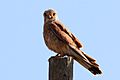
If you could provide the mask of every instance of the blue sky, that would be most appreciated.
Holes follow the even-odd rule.
[[[1,0],[0,3],[0,80],[48,80],[48,58],[51,56],[55,55],[52,51],[48,50],[44,42],[42,34],[43,30],[43,13],[46,9],[51,8],[55,9],[58,12],[59,18],[70,30],[71,32],[75,34],[78,38],[84,45],[83,51],[95,58],[100,65],[100,66],[103,71],[103,75],[98,76],[94,76],[80,65],[76,62],[74,64],[74,80],[119,80],[120,64],[119,60],[120,60],[120,26],[120,1],[118,0],[73,0],[75,1],[69,0]]]

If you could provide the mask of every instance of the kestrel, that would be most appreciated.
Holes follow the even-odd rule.
[[[64,57],[65,55],[70,56],[74,59],[84,67],[89,70],[89,71],[95,75],[97,74],[101,74],[102,72],[99,67],[99,66],[96,62],[96,60],[86,54],[82,51],[79,49],[82,48],[82,45],[80,41],[69,31],[66,28],[57,18],[57,15],[55,11],[51,9],[49,9],[45,11],[43,15],[44,15],[44,29],[43,34],[45,43],[48,48],[53,51],[57,53],[57,55],[55,56]]]

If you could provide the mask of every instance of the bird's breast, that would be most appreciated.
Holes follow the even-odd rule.
[[[63,53],[61,52],[62,50],[63,49],[67,46],[65,44],[56,37],[56,35],[54,35],[54,33],[47,28],[45,28],[44,31],[43,35],[44,33],[44,38],[46,45],[49,49],[58,53]]]

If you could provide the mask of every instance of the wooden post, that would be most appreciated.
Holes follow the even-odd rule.
[[[49,59],[49,80],[73,80],[73,59],[70,57],[59,58],[58,56],[58,58],[52,57]]]

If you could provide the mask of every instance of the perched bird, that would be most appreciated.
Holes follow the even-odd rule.
[[[99,66],[96,62],[96,60],[86,54],[82,51],[79,49],[82,48],[82,45],[80,41],[69,31],[66,28],[57,18],[57,15],[55,11],[51,9],[49,9],[45,11],[43,15],[44,17],[44,27],[43,34],[45,43],[48,48],[53,51],[57,53],[57,55],[55,56],[64,57],[65,55],[70,56],[74,59],[84,67],[89,70],[89,71],[95,75],[97,74],[101,74],[102,72],[99,67]]]

